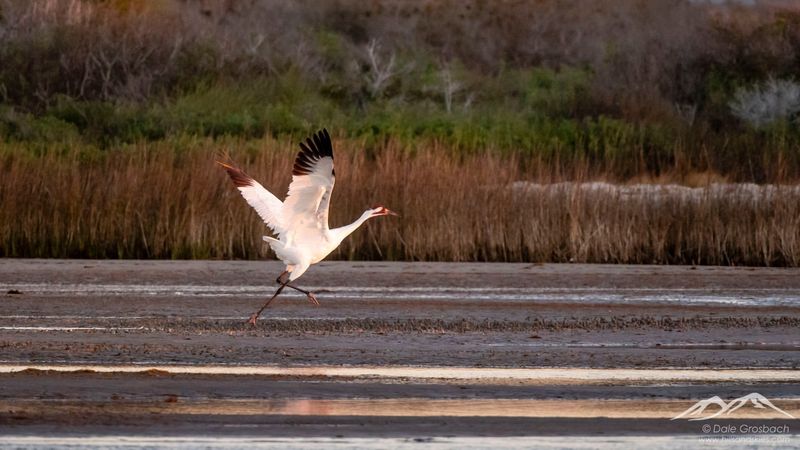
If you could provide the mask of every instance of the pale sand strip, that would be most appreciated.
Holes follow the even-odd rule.
[[[0,373],[10,373],[31,370],[66,372],[89,371],[101,373],[130,373],[157,371],[174,374],[201,375],[238,375],[357,378],[412,379],[519,382],[546,383],[609,383],[643,382],[800,382],[800,370],[782,369],[778,370],[752,369],[601,369],[579,368],[501,368],[391,366],[299,366],[287,367],[262,365],[254,366],[204,365],[69,365],[37,364],[0,364]]]

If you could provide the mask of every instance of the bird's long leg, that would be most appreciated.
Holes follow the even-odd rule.
[[[256,321],[257,319],[263,311],[263,310],[267,308],[270,303],[277,297],[286,286],[286,282],[280,286],[272,297],[268,300],[265,303],[258,311],[252,314],[248,322],[249,323],[254,326],[256,325]]]
[[[314,293],[297,287],[287,283],[283,285],[283,286],[291,288],[306,295],[310,302],[317,306],[321,305],[320,304],[316,297]]]
[[[277,277],[276,282],[278,284],[283,284],[284,280],[284,277],[290,272],[287,270],[285,270]]]
[[[288,271],[285,271],[276,279],[276,283],[283,285],[283,286],[291,288],[306,295],[311,303],[319,307],[319,302],[316,297],[314,293],[297,287],[293,285],[289,284],[288,279],[284,282],[284,278],[288,273]]]

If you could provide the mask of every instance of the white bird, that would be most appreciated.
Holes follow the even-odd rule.
[[[278,237],[263,236],[278,257],[286,264],[286,268],[276,281],[280,286],[272,297],[256,312],[250,317],[249,322],[254,325],[262,312],[280,293],[285,287],[289,287],[307,295],[311,303],[318,304],[315,294],[288,284],[304,274],[310,265],[318,263],[338,247],[343,240],[370,218],[397,214],[380,205],[367,209],[354,223],[330,230],[328,222],[328,214],[335,176],[332,144],[328,131],[324,129],[306,139],[306,143],[300,143],[301,150],[296,157],[292,172],[292,178],[285,201],[281,201],[259,183],[235,166],[217,161],[226,171],[249,205],[253,207],[266,224]]]

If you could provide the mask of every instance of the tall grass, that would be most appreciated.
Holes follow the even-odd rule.
[[[770,265],[800,266],[800,203],[796,191],[780,190],[754,198],[745,186],[722,195],[666,196],[653,193],[630,197],[613,190],[589,190],[570,185],[545,189],[516,189],[512,183],[523,180],[548,182],[602,177],[577,164],[555,176],[550,165],[491,152],[462,155],[432,141],[423,147],[394,140],[365,150],[365,140],[336,139],[337,184],[332,201],[331,226],[348,223],[377,201],[401,213],[402,217],[375,219],[343,243],[331,257],[341,259],[436,260],[461,261],[524,261]],[[290,165],[297,148],[287,140],[222,138],[217,140],[185,136],[162,141],[134,144],[104,151],[68,144],[45,144],[35,152],[18,144],[5,144],[0,152],[0,256],[33,257],[150,258],[259,258],[269,256],[261,237],[267,230],[213,162],[218,149],[227,147],[238,164],[280,197],[289,183]]]

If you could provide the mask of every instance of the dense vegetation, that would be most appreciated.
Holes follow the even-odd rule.
[[[0,1],[0,134],[8,141],[47,142],[77,141],[98,149],[180,135],[261,137],[265,135],[299,137],[323,124],[376,146],[389,137],[422,144],[435,140],[458,152],[491,150],[511,152],[560,164],[583,160],[600,173],[624,179],[635,175],[711,171],[736,180],[793,181],[800,173],[800,135],[794,113],[755,128],[733,115],[730,106],[737,91],[772,78],[787,78],[800,73],[800,13],[796,6],[713,6],[703,2],[618,0],[597,1],[587,8],[583,2],[533,1],[294,1],[207,2],[170,0],[160,1]]]
[[[774,0],[753,6],[682,0],[600,0],[592,2],[444,0],[212,1],[170,0],[0,0],[0,198],[5,216],[0,228],[0,256],[194,257],[255,257],[255,253],[199,233],[188,245],[183,222],[168,225],[176,239],[153,246],[167,224],[145,209],[157,205],[129,203],[110,210],[139,215],[137,237],[124,236],[126,219],[109,214],[89,223],[73,203],[100,202],[88,188],[104,190],[102,177],[119,178],[122,192],[143,188],[125,173],[136,173],[155,185],[171,186],[168,176],[189,176],[222,148],[229,147],[244,166],[261,160],[323,125],[334,131],[342,153],[388,178],[378,165],[385,153],[406,162],[402,170],[423,171],[426,157],[453,171],[490,162],[505,175],[495,182],[585,180],[677,182],[694,185],[717,181],[794,183],[800,180],[800,87],[793,77],[800,73],[800,9],[791,3]],[[680,253],[673,241],[658,256],[642,246],[641,253],[574,255],[566,241],[553,238],[553,251],[535,250],[532,243],[475,239],[474,248],[395,247],[414,240],[397,230],[383,240],[362,241],[337,256],[418,259],[556,260],[796,264],[800,251],[789,245],[782,254],[750,255],[747,245],[714,256]],[[79,184],[44,200],[30,197],[53,193],[19,184],[25,170],[51,181],[73,175]],[[63,236],[43,215],[38,234],[20,229],[12,222],[24,216],[33,221],[45,206],[41,200],[62,214]],[[344,200],[347,214],[361,209],[356,193]],[[196,195],[223,195],[210,185],[194,185]],[[219,199],[208,199],[201,208],[211,221]],[[405,226],[422,231],[412,212]],[[253,230],[234,224],[236,236]],[[395,208],[413,209],[406,198]],[[447,204],[450,213],[467,203]],[[192,200],[175,197],[175,207]],[[420,179],[416,172],[406,172],[407,179]],[[374,184],[375,189],[394,189],[389,185]],[[468,194],[453,197],[474,202]]]
[[[647,189],[636,195],[617,190],[577,189],[572,183],[546,184],[544,189],[514,182],[540,172],[542,179],[550,176],[547,166],[530,166],[492,154],[474,155],[459,160],[436,146],[417,148],[390,140],[375,155],[362,152],[364,141],[335,139],[337,184],[332,196],[331,226],[341,226],[354,220],[368,207],[378,202],[400,212],[401,217],[377,218],[345,241],[333,256],[344,259],[472,261],[526,261],[766,265],[800,265],[800,188],[756,188],[752,185],[728,185],[721,189],[700,189],[692,195]],[[258,258],[270,253],[261,240],[265,227],[213,161],[216,146],[225,146],[250,174],[281,196],[289,181],[295,145],[283,140],[184,138],[137,145],[90,158],[76,147],[27,159],[18,153],[7,158],[4,176],[0,183],[0,256],[123,258]]]

